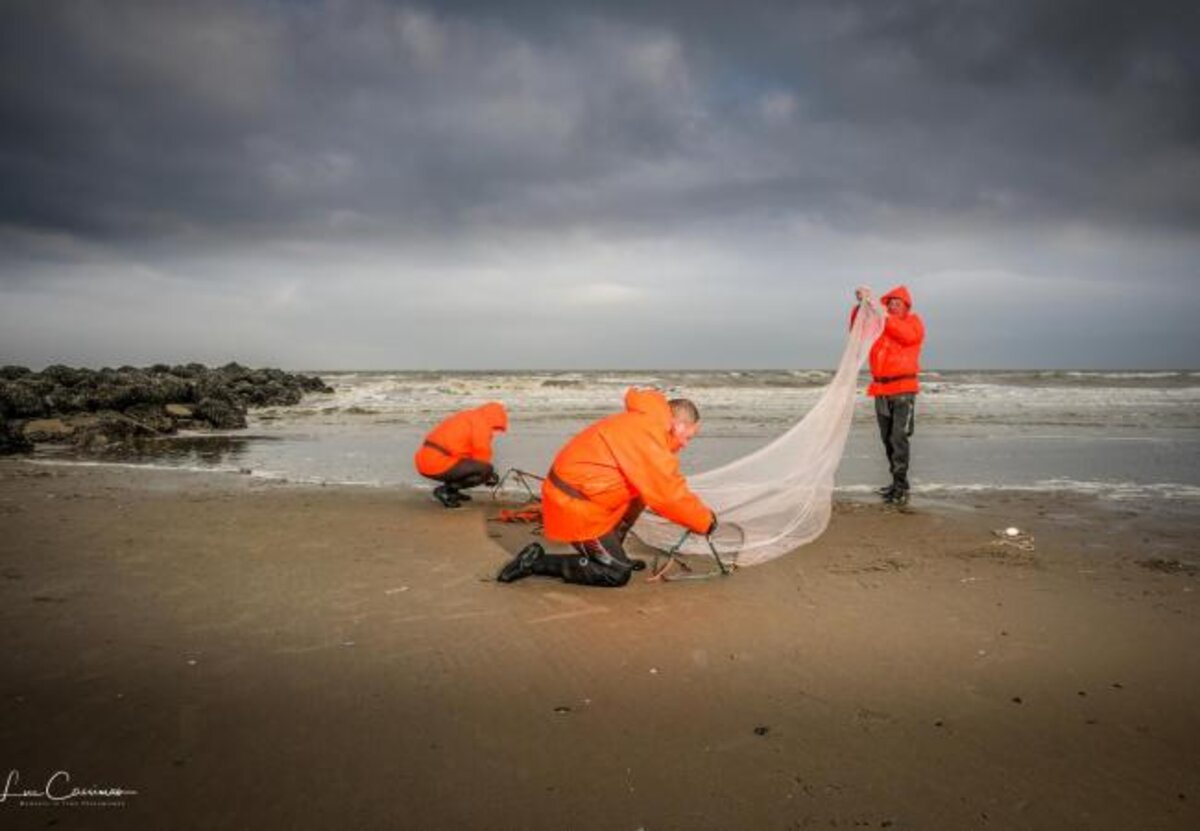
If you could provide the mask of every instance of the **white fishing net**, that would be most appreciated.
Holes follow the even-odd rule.
[[[760,449],[719,468],[688,477],[690,488],[715,511],[721,526],[712,538],[723,561],[745,567],[771,560],[817,538],[827,527],[831,513],[835,473],[842,457],[854,409],[859,371],[872,344],[883,329],[883,316],[874,304],[865,301],[860,306],[835,375],[810,411],[786,433]],[[692,533],[680,544],[685,529],[647,510],[631,530],[644,543],[666,552],[678,547],[678,553],[712,556],[708,539]]]

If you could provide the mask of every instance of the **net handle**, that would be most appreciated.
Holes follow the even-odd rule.
[[[711,535],[706,534],[705,539],[722,575],[726,576],[731,573],[728,567],[725,565],[712,540]],[[679,551],[688,538],[695,533],[690,530],[685,530],[678,541],[667,551],[669,559],[677,559]]]
[[[501,476],[496,485],[491,488],[491,495],[493,500],[498,500],[500,492],[511,478],[515,480],[526,490],[530,501],[539,501],[540,497],[529,484],[529,479],[541,483],[545,478],[541,476],[514,467],[509,469]]]

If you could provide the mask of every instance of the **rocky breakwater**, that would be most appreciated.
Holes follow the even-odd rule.
[[[98,448],[172,434],[181,429],[244,429],[248,408],[298,404],[306,393],[333,392],[320,378],[270,369],[249,369],[234,362],[215,369],[194,363],[178,366],[159,364],[146,368],[125,367],[94,370],[55,365],[38,372],[15,366],[0,367],[0,453],[27,451],[40,442],[70,444],[83,448]]]

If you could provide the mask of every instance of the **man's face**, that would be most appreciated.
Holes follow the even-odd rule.
[[[700,431],[700,422],[689,422],[673,417],[670,432],[676,452],[680,451],[685,448],[688,444]]]
[[[888,300],[887,307],[889,314],[893,315],[902,316],[908,308],[902,299],[894,297]]]

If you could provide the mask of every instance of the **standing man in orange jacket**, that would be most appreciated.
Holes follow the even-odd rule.
[[[887,312],[883,331],[872,346],[869,357],[872,380],[867,392],[875,399],[875,410],[893,481],[879,491],[887,503],[905,506],[909,499],[910,438],[915,427],[915,399],[919,390],[918,377],[920,352],[926,332],[920,316],[912,312],[912,298],[907,288],[902,285],[887,292],[880,300]],[[856,289],[856,298],[860,301],[869,295],[869,288]]]
[[[569,583],[606,587],[624,587],[633,572],[645,567],[644,561],[629,559],[622,544],[644,507],[697,533],[710,534],[717,525],[716,515],[690,490],[680,471],[677,455],[699,431],[700,413],[688,399],[667,400],[659,391],[631,389],[625,394],[626,411],[600,420],[579,433],[560,450],[542,486],[544,534],[548,539],[572,544],[575,555],[548,555],[539,543],[531,543],[500,571],[497,580],[508,583],[534,574],[557,577]]]
[[[492,440],[495,433],[507,431],[508,417],[504,406],[497,402],[489,402],[479,407],[455,413],[441,422],[426,436],[414,459],[417,471],[423,476],[443,483],[433,490],[434,497],[446,508],[456,508],[472,497],[460,491],[483,484],[494,485],[499,481],[492,464]]]

